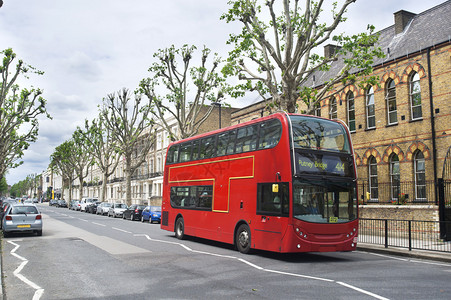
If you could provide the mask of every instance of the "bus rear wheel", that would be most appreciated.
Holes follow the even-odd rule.
[[[249,226],[245,224],[241,224],[243,225],[240,225],[236,233],[235,241],[236,245],[236,246],[241,253],[246,254],[250,253],[251,249],[251,234]]]
[[[175,227],[175,235],[178,239],[182,240],[184,237],[184,221],[182,217],[181,217],[177,219]]]

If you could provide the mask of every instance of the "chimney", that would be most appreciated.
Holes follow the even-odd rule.
[[[331,58],[338,52],[341,47],[340,47],[336,45],[329,44],[325,46],[324,47],[324,54],[325,58]]]
[[[394,13],[395,29],[395,33],[396,35],[402,33],[411,20],[417,15],[415,14],[404,10],[400,10],[400,11]]]

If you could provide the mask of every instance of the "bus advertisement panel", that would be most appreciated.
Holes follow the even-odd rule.
[[[358,230],[356,172],[350,136],[346,126],[340,122],[311,116],[277,113],[269,116],[172,143],[168,148],[164,173],[164,179],[161,228],[174,232],[177,238],[181,239],[188,235],[234,244],[240,252],[247,253],[252,249],[280,252],[350,251],[355,250]]]

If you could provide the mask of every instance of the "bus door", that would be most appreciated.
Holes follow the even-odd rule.
[[[288,225],[289,207],[289,184],[285,182],[273,182],[269,183],[259,183],[257,186],[257,214],[254,223],[250,225],[254,230],[254,235],[252,238],[253,247],[264,250],[275,251],[280,251],[281,243]]]

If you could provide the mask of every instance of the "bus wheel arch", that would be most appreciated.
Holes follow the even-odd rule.
[[[235,228],[234,241],[235,246],[238,250],[240,252],[244,254],[248,254],[251,253],[251,243],[252,245],[251,232],[250,227],[247,222],[243,221],[239,221],[241,222],[238,222]]]
[[[184,239],[185,235],[184,230],[185,225],[184,224],[184,220],[183,216],[179,214],[176,218],[174,225],[174,230],[176,238],[177,238],[180,240]]]

